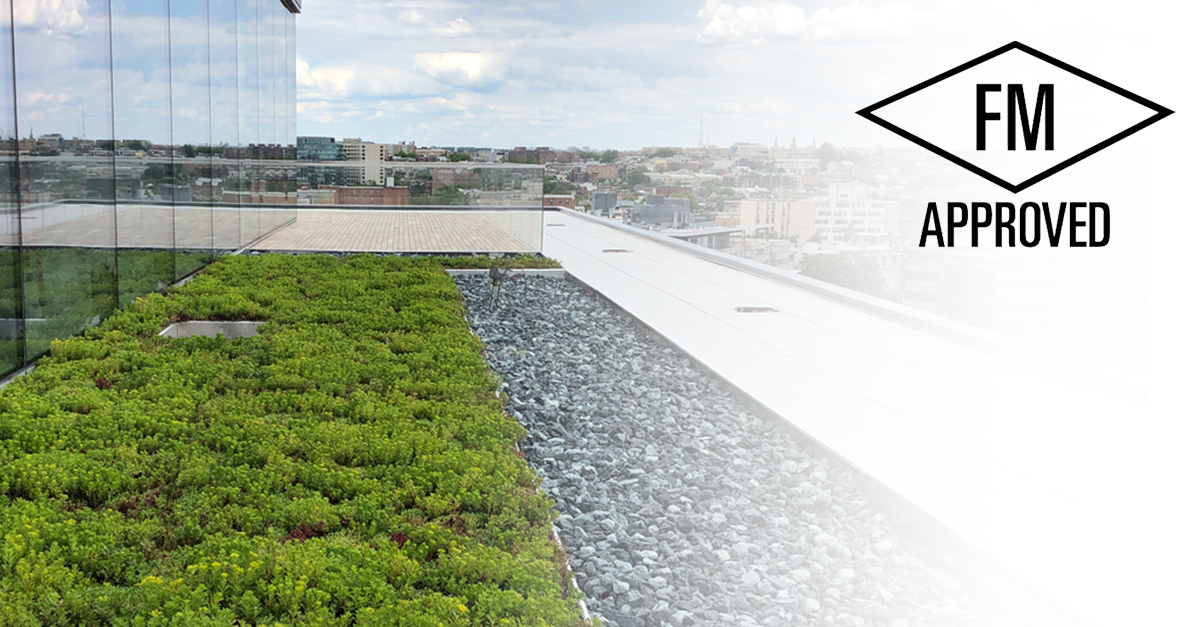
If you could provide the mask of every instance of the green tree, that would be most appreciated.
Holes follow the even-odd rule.
[[[185,144],[183,147],[184,156],[188,158],[194,158],[197,154],[196,147],[190,144]]]
[[[471,154],[459,152],[452,154],[448,157],[450,162],[458,162],[469,161],[474,158],[470,155]]]
[[[609,149],[602,152],[599,156],[599,160],[603,163],[612,163],[616,161],[619,156],[619,152],[614,149]]]
[[[651,181],[650,177],[646,174],[645,168],[639,167],[625,173],[625,183],[631,187],[639,185],[648,185]]]
[[[543,194],[565,194],[572,193],[578,188],[570,183],[559,182],[556,178],[546,176],[543,182]]]

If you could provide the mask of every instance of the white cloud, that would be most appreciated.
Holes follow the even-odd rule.
[[[808,21],[808,28],[814,40],[822,42],[837,42],[858,41],[875,42],[911,35],[918,23],[918,14],[908,3],[890,3],[876,6],[868,2],[855,1],[848,5],[834,8],[821,8],[814,12]]]
[[[703,41],[761,40],[765,38],[797,36],[804,32],[806,27],[804,9],[792,3],[781,0],[755,1],[734,3],[721,0],[708,0],[697,16],[706,24],[697,37]]]
[[[448,52],[450,53],[424,53],[416,55],[413,68],[440,82],[457,86],[479,87],[495,84],[503,81],[505,77],[505,69],[496,56],[488,53]]]
[[[475,31],[474,27],[466,20],[460,17],[452,21],[447,22],[445,26],[435,29],[436,33],[446,36],[456,36],[470,34]]]
[[[12,3],[14,25],[18,28],[36,28],[46,35],[76,35],[86,33],[88,28],[84,15],[88,13],[89,7],[87,0],[26,0]]]

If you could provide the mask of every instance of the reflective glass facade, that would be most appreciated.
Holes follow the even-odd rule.
[[[295,15],[280,0],[97,0],[57,3],[34,0],[0,0],[0,279],[0,374],[14,371],[45,353],[53,340],[76,334],[136,297],[163,288],[201,268],[215,256],[242,248],[295,219]]]

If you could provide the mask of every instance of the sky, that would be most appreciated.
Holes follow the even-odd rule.
[[[464,1],[308,0],[297,22],[299,135],[360,136],[378,141],[414,141],[421,145],[539,145],[629,149],[647,146],[695,146],[702,141],[721,146],[742,142],[857,145],[905,145],[897,138],[853,114],[863,107],[1015,39],[1085,66],[1092,62],[1106,78],[1136,91],[1156,85],[1143,64],[1153,58],[1160,13],[1100,2],[992,2],[941,0],[882,1],[693,0]],[[1135,44],[1145,55],[1127,54]]]

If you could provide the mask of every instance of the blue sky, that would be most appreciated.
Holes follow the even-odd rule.
[[[297,22],[298,133],[434,145],[639,147],[654,145],[690,146],[700,142],[700,115],[705,117],[705,139],[712,144],[830,141],[840,145],[905,145],[904,141],[853,114],[861,108],[1015,39],[1163,102],[1181,101],[1188,84],[1177,80],[1179,54],[1171,52],[1191,35],[1168,36],[1193,21],[1179,13],[1191,5],[1162,1],[1130,6],[1106,0],[1057,2],[1041,0],[570,0],[559,1],[307,0]],[[198,20],[172,20],[171,42],[177,67],[167,86],[165,62],[167,0],[113,0],[116,135],[167,141],[173,119],[175,141],[207,141],[207,80],[229,89],[214,91],[211,104],[215,118],[238,102],[232,45],[209,50],[215,74],[210,78],[202,56],[191,63],[186,51],[203,28]],[[108,15],[106,0],[23,0],[13,5],[19,45],[18,76],[23,99],[20,131],[80,133],[85,122],[92,137],[109,134],[113,119],[93,104],[107,87],[107,42],[98,39]],[[209,0],[217,27],[234,4],[278,7],[278,0]],[[236,129],[214,129],[213,142],[236,141]],[[180,18],[193,0],[172,0]],[[167,94],[174,94],[175,111],[166,111]]]
[[[1171,19],[1165,9],[1132,12],[1120,3],[952,0],[649,0],[641,2],[584,0],[519,2],[449,1],[308,0],[297,26],[300,134],[368,137],[378,141],[414,140],[420,144],[513,146],[525,144],[630,148],[652,145],[696,145],[703,112],[710,143],[813,141],[850,145],[899,145],[901,141],[853,114],[858,109],[1015,39],[1104,71],[1110,81],[1126,80],[1133,91],[1165,82],[1128,50],[1141,50],[1152,59],[1160,19]]]
[[[888,93],[871,88],[881,63],[918,30],[920,11],[907,3],[871,5],[857,2],[826,7],[775,0],[766,2],[733,0],[625,2],[386,2],[309,0],[298,23],[300,134],[361,135],[380,141],[412,140],[422,144],[537,145],[634,148],[649,145],[694,145],[699,142],[701,114],[706,118],[706,138],[713,143],[792,141],[884,141],[884,137],[854,117],[852,112]]]

